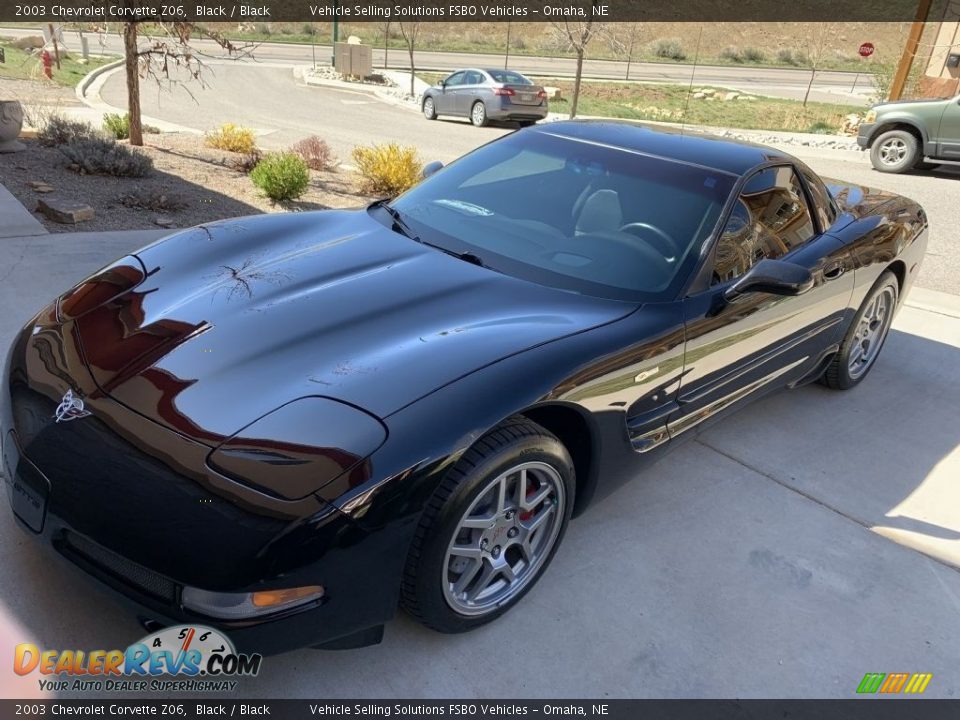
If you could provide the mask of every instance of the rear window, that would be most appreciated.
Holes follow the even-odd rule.
[[[487,73],[492,77],[495,82],[509,84],[532,85],[532,81],[520,74],[512,71],[491,70]]]

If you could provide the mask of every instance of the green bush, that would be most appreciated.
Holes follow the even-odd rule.
[[[682,44],[678,39],[658,39],[652,46],[651,50],[656,57],[677,60],[682,60],[686,59],[686,54],[683,49]]]
[[[422,164],[414,147],[391,143],[386,145],[358,146],[351,151],[353,160],[361,177],[359,188],[362,193],[373,195],[394,196],[414,186],[421,178]]]
[[[131,119],[129,113],[122,115],[110,113],[104,115],[103,122],[104,129],[115,138],[119,140],[129,139],[130,134],[130,127]],[[144,134],[156,134],[160,133],[159,128],[146,124],[141,123],[141,129]]]
[[[759,64],[765,62],[766,58],[766,54],[758,48],[748,47],[743,50],[743,60],[746,62]]]
[[[37,136],[39,144],[47,146],[59,146],[80,139],[87,139],[99,137],[100,133],[88,122],[72,120],[59,115],[51,115],[38,131]]]
[[[729,46],[720,51],[720,58],[724,60],[737,63],[741,63],[744,61],[744,57],[741,53],[739,49],[733,46]]]
[[[802,52],[789,49],[780,49],[777,54],[777,59],[779,63],[795,66],[804,66],[808,64],[808,57]]]
[[[286,152],[266,154],[250,173],[251,181],[273,201],[287,201],[300,197],[306,189],[309,183],[309,170],[303,159],[297,154]]]
[[[124,145],[120,145],[112,138],[101,136],[83,138],[78,138],[57,147],[80,173],[96,175],[108,175],[124,177],[143,177],[151,171],[153,166],[151,158]]]

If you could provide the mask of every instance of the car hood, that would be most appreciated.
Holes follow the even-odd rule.
[[[204,225],[169,236],[112,267],[60,302],[98,387],[126,406],[191,438],[212,445],[287,402],[304,396],[324,396],[361,407],[381,418],[472,371],[517,352],[618,319],[632,311],[636,305],[574,294],[512,278],[448,255],[393,232],[361,210],[256,216]]]

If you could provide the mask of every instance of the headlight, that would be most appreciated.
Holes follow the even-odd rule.
[[[288,403],[247,426],[212,451],[208,458],[209,466],[227,477],[285,500],[295,500],[303,498],[346,473],[351,487],[368,479],[368,463],[363,462],[386,440],[386,430],[381,422],[372,415],[344,403],[324,397],[305,397]]]
[[[867,112],[864,118],[863,122],[868,123],[872,123],[876,121],[877,116],[877,112],[874,108],[867,111]]]
[[[227,593],[213,592],[191,587],[184,587],[180,601],[184,608],[212,617],[228,620],[250,618],[270,614],[320,600],[324,595],[324,588],[320,586],[301,587],[250,593]]]

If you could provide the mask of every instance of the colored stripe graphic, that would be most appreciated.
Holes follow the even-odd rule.
[[[866,673],[857,688],[856,692],[862,694],[871,694],[875,693],[888,694],[919,694],[923,693],[934,675],[930,673]]]
[[[858,693],[876,693],[885,677],[885,673],[866,673],[856,691]]]
[[[914,673],[907,685],[904,691],[906,693],[918,694],[923,693],[933,676],[931,673]]]
[[[890,673],[878,692],[888,694],[895,693],[899,693],[906,682],[909,676],[907,673]]]

